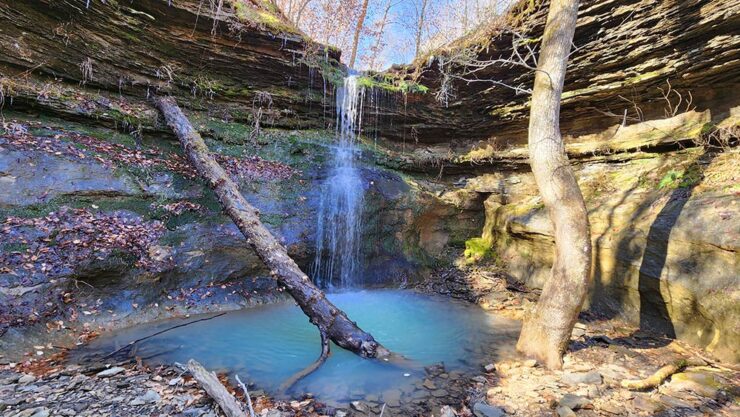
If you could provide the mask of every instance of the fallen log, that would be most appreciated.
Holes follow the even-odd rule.
[[[272,275],[290,294],[310,320],[337,345],[363,357],[370,358],[390,359],[393,355],[369,334],[361,329],[341,310],[332,304],[288,255],[286,250],[263,225],[259,218],[258,211],[245,200],[237,186],[213,157],[201,136],[197,133],[172,97],[155,97],[154,102],[179,140],[187,157],[199,174],[215,193],[222,207],[234,222],[261,259],[270,270]]]
[[[209,372],[199,363],[192,359],[188,361],[187,369],[193,377],[206,392],[219,406],[227,417],[245,417],[246,414],[239,402],[236,399],[224,386],[218,379],[215,373]]]

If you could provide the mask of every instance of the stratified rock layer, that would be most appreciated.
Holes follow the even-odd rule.
[[[147,101],[151,94],[173,94],[189,107],[243,121],[254,119],[257,109],[262,108],[262,123],[306,127],[323,126],[327,87],[320,74],[306,65],[321,63],[329,68],[338,58],[338,52],[309,42],[264,2],[246,1],[207,3],[195,0],[175,1],[144,0],[133,3],[123,1],[87,2],[67,0],[63,1],[0,1],[0,85],[4,104],[12,104],[17,108],[33,108],[69,117],[94,119],[108,127],[128,127],[134,130],[163,130],[156,111]]]
[[[740,38],[735,31],[740,23],[740,0],[699,0],[682,2],[653,0],[587,0],[581,2],[574,41],[575,49],[569,59],[561,111],[561,125],[567,141],[603,130],[627,118],[628,122],[663,117],[668,106],[673,111],[680,100],[675,91],[683,95],[678,113],[695,107],[699,112],[712,107],[719,117],[735,105],[740,67]],[[529,95],[485,80],[491,80],[513,87],[531,89],[534,72],[519,65],[495,63],[466,76],[463,65],[452,65],[451,73],[466,80],[452,79],[449,99],[443,104],[436,100],[442,78],[439,62],[449,62],[467,42],[463,40],[417,64],[396,71],[396,76],[410,78],[417,73],[417,82],[431,88],[427,94],[411,93],[383,114],[381,109],[381,123],[374,123],[371,116],[368,129],[377,126],[381,135],[411,147],[416,142],[455,148],[471,146],[471,139],[482,140],[495,147],[526,143],[526,137]],[[522,37],[519,48],[521,55],[527,54],[526,44],[536,49],[543,32],[548,2],[522,0],[502,25],[504,30],[491,30],[494,35],[472,42],[478,62],[512,58],[512,31]],[[669,93],[671,105],[667,104],[661,91],[668,93],[669,84],[673,92]]]
[[[574,165],[588,207],[594,248],[594,280],[590,300],[591,307],[627,318],[643,328],[694,342],[728,360],[737,361],[739,335],[738,284],[740,237],[737,166],[740,161],[740,154],[736,149],[721,151],[694,147],[665,153],[634,152],[621,159],[605,157]],[[482,236],[511,273],[532,287],[541,287],[549,275],[554,256],[553,229],[529,172],[500,171],[470,179],[467,188],[490,195],[485,202],[486,222]],[[673,122],[686,123],[682,118]]]
[[[561,127],[589,208],[594,242],[594,286],[589,304],[611,315],[621,315],[649,329],[695,342],[731,361],[739,360],[738,171],[738,81],[740,77],[740,0],[583,0],[563,100]],[[70,130],[82,132],[94,125],[123,130],[125,135],[103,134],[105,140],[139,150],[155,143],[172,164],[178,155],[148,99],[150,93],[173,94],[215,152],[233,156],[251,152],[282,161],[304,173],[289,179],[246,184],[241,191],[261,210],[262,220],[293,249],[292,255],[307,267],[313,254],[315,214],[328,151],[324,143],[311,139],[312,131],[253,135],[258,114],[262,125],[295,128],[322,127],[333,120],[331,75],[339,52],[307,42],[261,2],[241,2],[246,9],[225,2],[222,11],[198,0],[121,2],[43,1],[0,1],[0,106],[9,122],[19,110],[18,126],[2,126],[12,132],[49,115],[80,122]],[[552,230],[529,171],[526,143],[528,96],[484,82],[454,81],[447,106],[434,101],[442,80],[438,65],[456,51],[452,49],[409,68],[394,71],[397,77],[408,79],[414,71],[430,92],[401,94],[376,89],[368,93],[364,132],[376,136],[379,147],[364,148],[362,168],[367,200],[363,248],[367,285],[418,279],[427,268],[451,265],[468,244],[474,256],[498,259],[517,279],[537,288],[547,277],[552,258]],[[81,320],[106,322],[105,310],[117,311],[122,322],[185,312],[178,303],[245,305],[276,290],[252,252],[245,249],[200,183],[164,167],[109,166],[90,159],[83,161],[38,149],[16,148],[3,142],[0,149],[0,213],[37,218],[69,205],[163,221],[169,229],[151,251],[154,258],[171,259],[171,268],[152,273],[132,269],[130,260],[114,257],[64,275],[64,281],[0,270],[0,298],[27,303],[8,313],[11,303],[3,302],[3,327],[44,320],[47,288],[54,287],[54,302],[66,309],[64,291],[83,296],[90,315]],[[531,45],[538,44],[544,25],[547,2],[524,0],[507,21]],[[529,89],[533,72],[517,66],[493,65],[476,76]],[[495,32],[478,51],[482,60],[511,56],[512,31]],[[187,199],[205,210],[173,214],[161,210]],[[14,242],[3,250],[28,251],[24,243]],[[136,305],[159,306],[143,313]],[[377,169],[373,162],[396,170]],[[451,67],[460,75],[465,67]]]

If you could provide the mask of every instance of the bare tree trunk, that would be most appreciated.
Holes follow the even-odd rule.
[[[388,20],[388,16],[391,8],[393,5],[392,0],[388,0],[388,1],[384,10],[384,13],[379,25],[374,47],[371,48],[370,60],[368,64],[369,69],[376,69],[376,65],[381,44]]]
[[[305,0],[302,4],[295,17],[294,22],[295,27],[299,27],[302,17],[303,13],[311,1],[312,0]]]
[[[356,60],[359,41],[360,36],[363,29],[364,23],[366,17],[369,0],[364,0],[362,4],[362,8],[357,22],[354,35],[351,55],[349,63],[349,68],[354,68]]]
[[[559,127],[560,104],[566,69],[577,18],[578,0],[552,0],[544,33],[532,97],[529,130],[529,150],[532,169],[540,193],[554,228],[556,254],[551,276],[544,286],[541,296],[534,310],[525,320],[517,346],[518,350],[543,362],[549,369],[560,369],[562,365],[562,356],[566,349],[574,326],[588,290],[590,281],[591,255],[590,229],[584,200],[568,160]]]
[[[421,7],[418,14],[418,18],[416,31],[415,35],[415,57],[419,56],[421,45],[421,40],[425,22],[425,16],[428,0],[422,0]]]
[[[172,97],[157,97],[154,102],[164,116],[167,123],[177,136],[186,155],[197,171],[214,191],[224,210],[231,218],[279,283],[284,286],[313,324],[319,328],[322,338],[326,336],[340,347],[367,358],[390,358],[391,353],[349,319],[345,313],[332,304],[288,255],[286,250],[262,224],[258,215],[258,211],[247,202],[239,191],[236,185],[212,156],[202,138],[193,128]]]

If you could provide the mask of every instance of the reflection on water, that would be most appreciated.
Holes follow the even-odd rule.
[[[422,366],[443,362],[447,370],[478,371],[483,364],[512,354],[519,324],[487,313],[475,306],[441,297],[432,297],[402,290],[374,290],[331,294],[328,298],[388,348],[411,359],[421,366],[413,370],[397,368],[381,362],[362,359],[351,353],[333,346],[331,356],[320,369],[296,385],[291,393],[311,393],[322,400],[341,403],[364,396],[390,390],[412,391],[424,373]],[[212,320],[201,322],[170,331],[143,342],[136,348],[136,354],[150,364],[184,363],[192,357],[211,370],[235,373],[273,394],[288,377],[312,363],[321,351],[318,331],[294,303],[280,303],[230,313]],[[176,319],[140,326],[99,338],[77,355],[78,359],[93,352],[109,353],[131,341],[177,324]]]

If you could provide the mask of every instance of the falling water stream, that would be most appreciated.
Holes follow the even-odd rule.
[[[345,78],[342,86],[337,89],[336,96],[338,145],[333,148],[334,152],[331,169],[323,186],[318,213],[318,220],[316,236],[316,253],[311,272],[315,281],[319,286],[344,288],[361,286],[362,282],[360,269],[361,261],[360,245],[361,241],[361,221],[364,187],[360,172],[355,163],[357,151],[357,136],[362,124],[362,112],[364,97],[364,88],[358,85],[358,75],[350,74]]]

